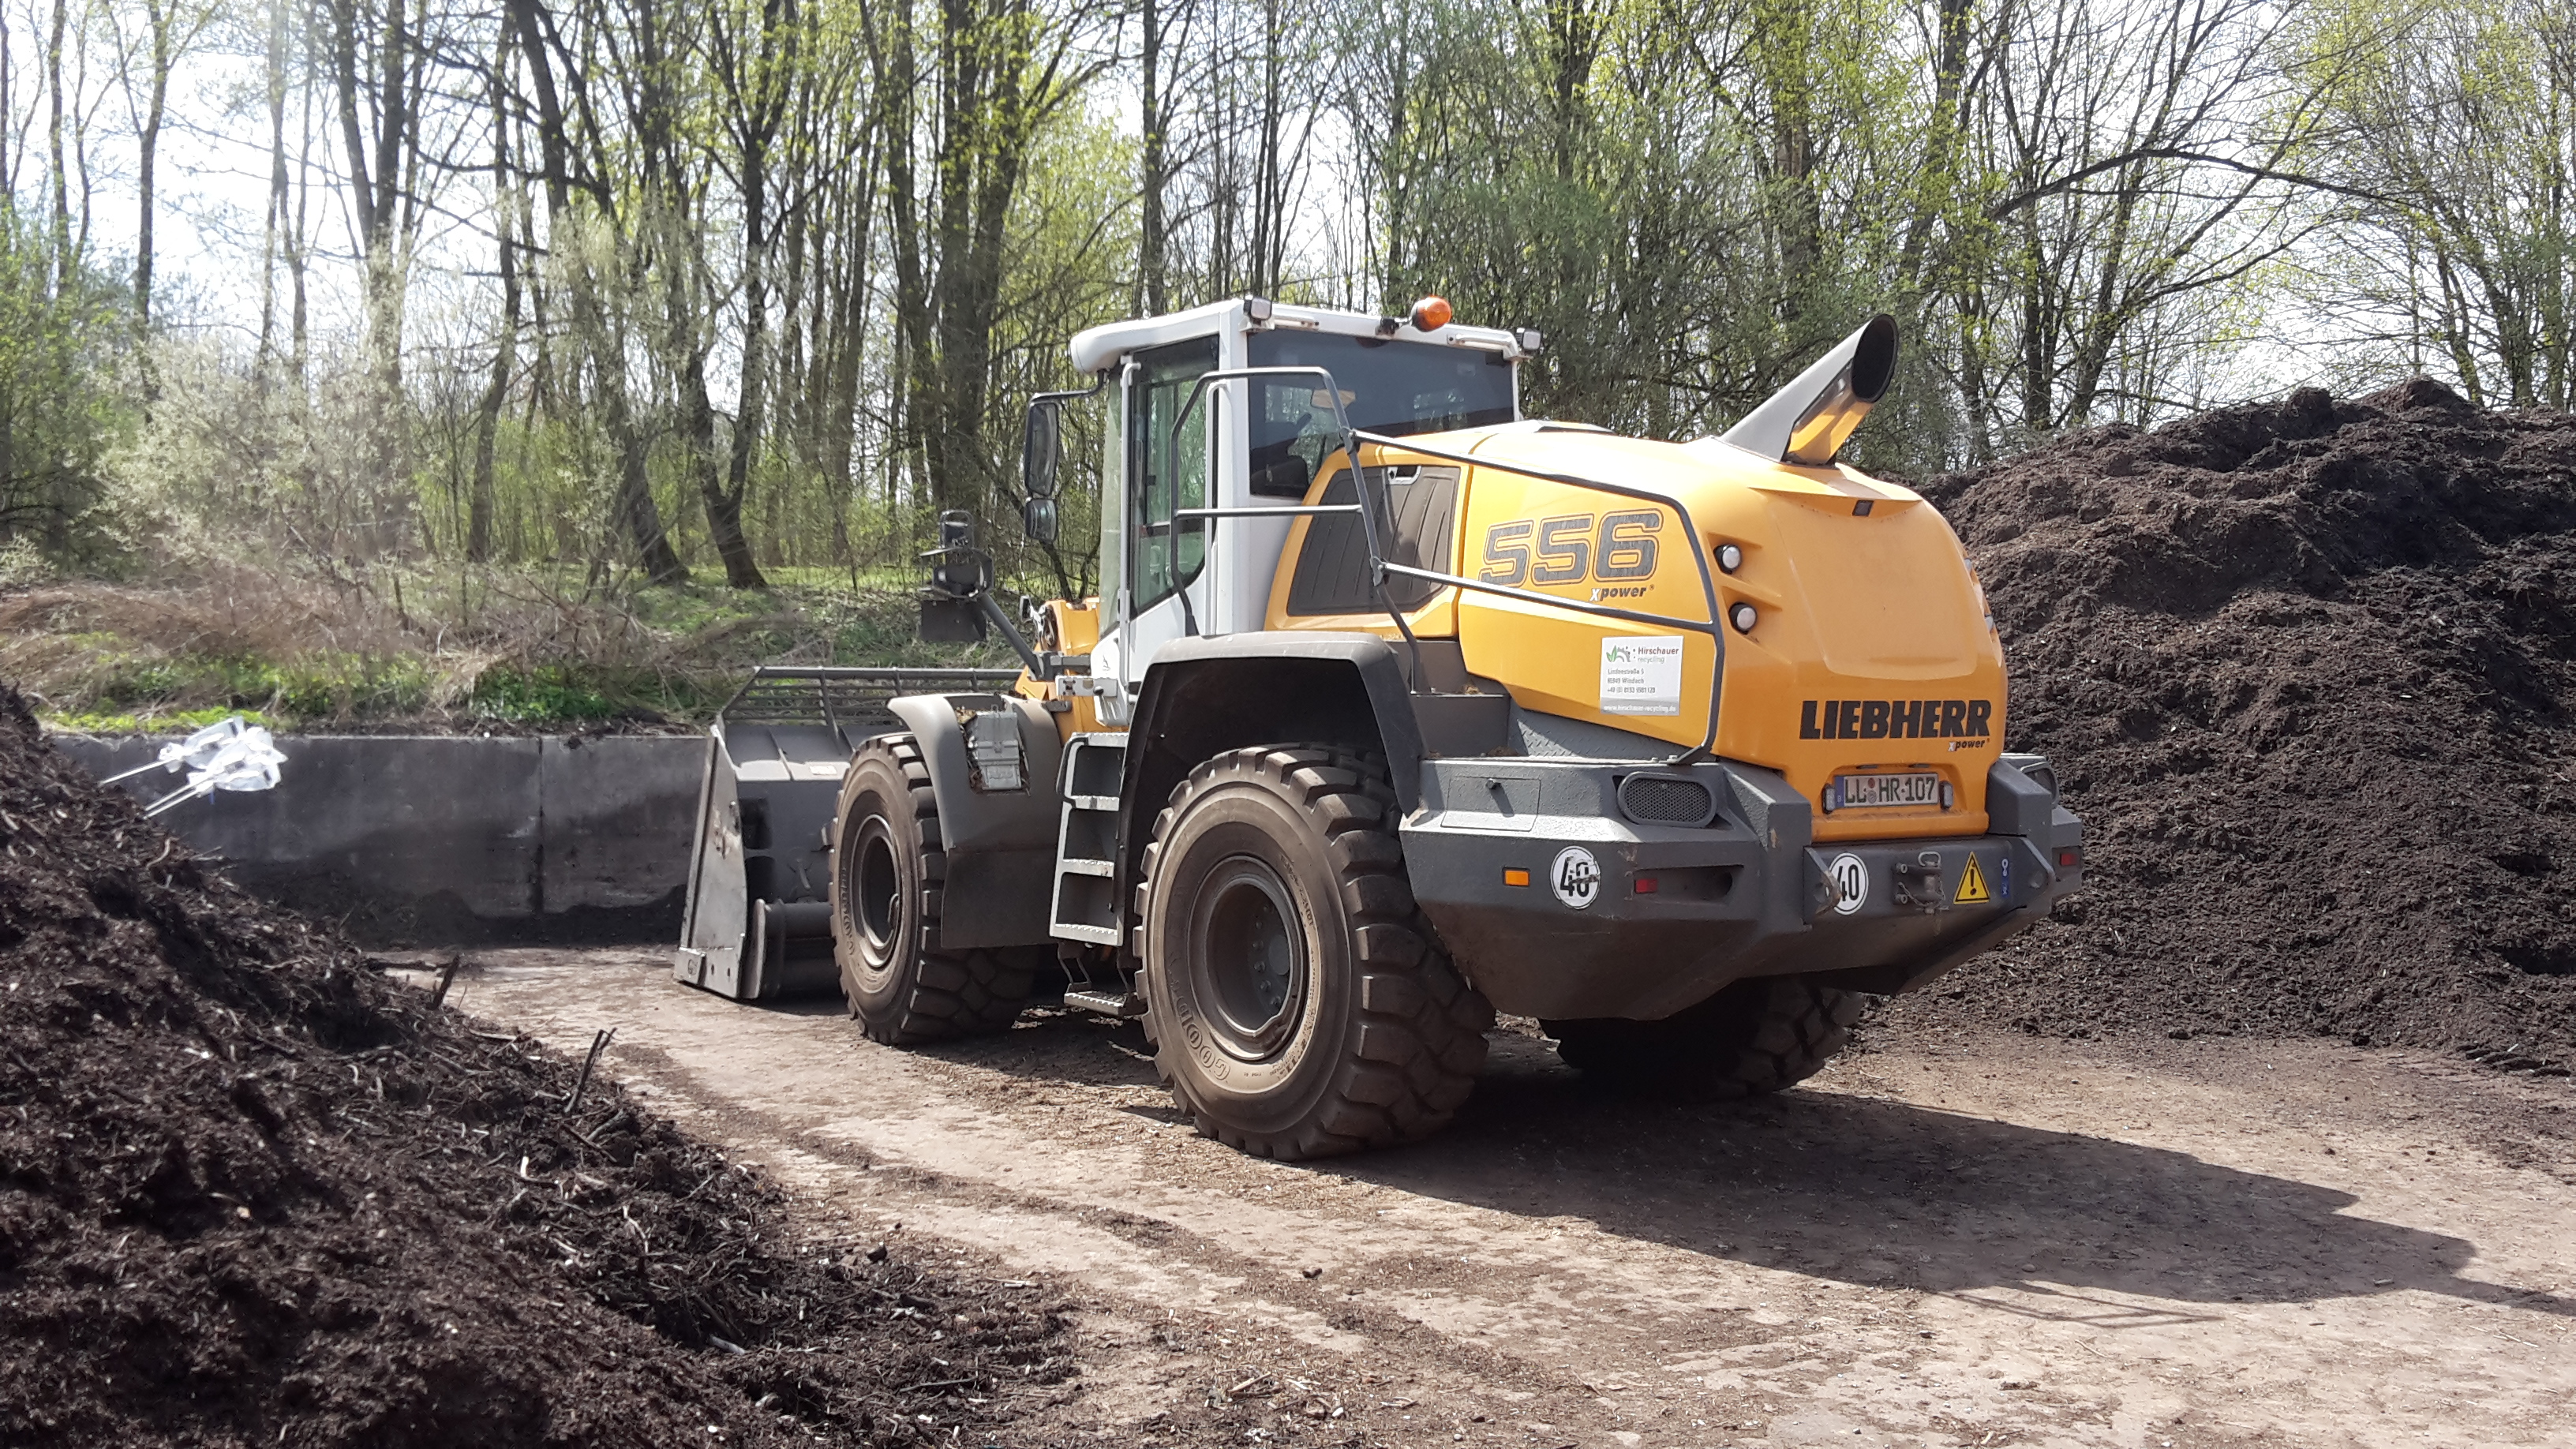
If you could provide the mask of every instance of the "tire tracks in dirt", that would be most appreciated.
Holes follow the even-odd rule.
[[[675,987],[654,955],[496,952],[459,989],[468,1008],[568,1042],[619,1024],[614,1069],[808,1198],[817,1217],[916,1251],[1060,1285],[1082,1303],[1083,1391],[1032,1432],[1053,1442],[1723,1445],[2549,1444],[2576,1384],[2576,1191],[2550,1175],[2574,1094],[2518,1083],[2503,1093],[2325,1042],[2052,1043],[2001,1033],[1931,1032],[1847,1059],[1802,1090],[1749,1105],[1684,1110],[1594,1092],[1529,1034],[1500,1033],[1478,1096],[1448,1135],[1412,1149],[1309,1164],[1257,1162],[1196,1137],[1160,1093],[1134,1027],[1039,1010],[1003,1036],[908,1053],[875,1046],[826,1008],[749,1009]]]

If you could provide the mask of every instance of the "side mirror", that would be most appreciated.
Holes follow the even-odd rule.
[[[1031,496],[1023,503],[1023,520],[1025,533],[1031,540],[1041,544],[1050,545],[1057,541],[1059,532],[1058,501],[1050,496]]]
[[[1052,402],[1038,402],[1030,405],[1025,426],[1023,456],[1023,486],[1029,499],[1052,499],[1058,491],[1058,477],[1061,461],[1061,426],[1056,405]]]
[[[923,598],[920,602],[919,637],[923,642],[946,643],[981,643],[986,637],[986,625],[981,611],[974,600],[949,598]]]

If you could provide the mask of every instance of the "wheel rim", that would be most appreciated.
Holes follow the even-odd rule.
[[[902,873],[896,857],[892,833],[883,815],[871,815],[864,820],[852,844],[851,861],[845,880],[848,890],[850,924],[855,927],[864,960],[873,969],[883,969],[891,960],[903,923]]]
[[[1192,976],[1214,1038],[1229,1054],[1248,1062],[1278,1055],[1292,1039],[1306,1001],[1309,959],[1299,919],[1284,882],[1265,861],[1239,854],[1220,863],[1206,879],[1197,896],[1190,935]]]

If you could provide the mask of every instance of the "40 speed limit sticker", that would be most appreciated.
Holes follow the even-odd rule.
[[[1869,891],[1869,873],[1865,863],[1858,855],[1846,852],[1835,857],[1829,865],[1828,874],[1835,893],[1833,907],[1837,914],[1848,915],[1856,913],[1866,904]]]
[[[1550,884],[1557,899],[1567,908],[1585,910],[1597,900],[1601,889],[1602,873],[1597,859],[1587,848],[1569,845],[1556,856],[1550,870]]]

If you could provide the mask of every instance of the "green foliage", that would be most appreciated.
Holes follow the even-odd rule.
[[[79,54],[65,82],[27,71],[26,115],[66,115],[75,173],[40,179],[63,221],[0,201],[0,589],[78,580],[191,581],[231,564],[363,599],[351,634],[155,642],[91,692],[143,705],[254,698],[297,720],[481,708],[533,719],[698,708],[710,673],[768,655],[920,661],[905,601],[941,508],[967,509],[1006,581],[1048,596],[1098,592],[1097,520],[1114,397],[1069,408],[1059,544],[1022,537],[1016,447],[1029,394],[1075,387],[1064,343],[1087,325],[1244,294],[1387,311],[1436,290],[1468,321],[1539,328],[1550,346],[1522,375],[1524,410],[1673,438],[1722,429],[1876,310],[1897,315],[1907,341],[1895,386],[1850,456],[1897,473],[1951,467],[2108,419],[2141,422],[2280,380],[2333,351],[2348,386],[2433,367],[2489,402],[2576,401],[2576,34],[2562,0],[2235,0],[2122,5],[1923,0],[1163,0],[1149,97],[1132,10],[1035,0],[645,7],[567,0],[545,57],[509,40],[506,7],[445,7],[341,32],[350,65],[311,66],[281,31],[282,104],[380,133],[287,140],[297,237],[260,235],[263,311],[137,342],[136,301],[89,259],[89,160],[128,143],[81,129],[136,56]],[[174,132],[266,148],[265,106],[172,117]],[[372,199],[322,161],[353,144],[379,157]],[[382,79],[405,54],[500,59],[420,70],[417,93]],[[321,221],[378,210],[353,259]],[[51,147],[21,134],[32,182]]]
[[[487,671],[477,680],[470,703],[473,715],[517,723],[604,721],[633,711],[614,702],[604,690],[615,687],[593,673],[562,665],[530,670],[499,668]]]
[[[2379,203],[2359,208],[2302,290],[2325,306],[2342,305],[2378,322],[2378,336],[2361,334],[2377,365],[2448,372],[2471,399],[2485,405],[2576,407],[2576,127],[2576,16],[2562,0],[2455,0],[2437,5],[2375,0],[2330,0],[2305,11],[2297,65],[2337,121],[2346,142],[2316,156],[2320,169]]]
[[[418,658],[378,658],[349,654],[315,653],[284,661],[238,656],[145,657],[112,651],[88,691],[94,709],[126,713],[142,711],[187,713],[255,711],[266,717],[295,721],[399,717],[419,711],[429,701],[431,675]]]
[[[47,714],[42,721],[50,727],[64,732],[97,735],[187,733],[238,715],[249,724],[275,728],[282,722],[262,712],[224,707],[208,707],[168,711],[114,712],[89,711]]]
[[[85,516],[101,495],[101,459],[138,411],[126,370],[133,333],[124,289],[18,209],[10,198],[0,195],[0,547],[29,540],[57,564],[95,553],[98,541]]]

